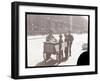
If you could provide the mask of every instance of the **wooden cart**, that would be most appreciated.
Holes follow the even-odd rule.
[[[43,46],[44,50],[43,53],[43,57],[45,61],[49,59],[50,59],[51,54],[52,54],[56,55],[56,59],[59,63],[60,59],[64,58],[63,57],[63,55],[64,45],[63,47],[64,43],[62,43],[62,48],[60,48],[60,43],[55,42],[55,43],[48,42],[44,42],[44,48]]]

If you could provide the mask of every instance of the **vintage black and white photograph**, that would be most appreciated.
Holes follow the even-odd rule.
[[[27,39],[27,43],[26,47],[27,53],[26,55],[27,63],[26,67],[46,66],[67,66],[84,65],[89,65],[89,59],[88,42],[88,38],[89,20],[89,16],[87,15],[63,14],[58,14],[34,13],[28,13],[27,11],[26,15],[26,19]]]
[[[12,67],[11,72],[11,77],[15,79],[28,78],[52,77],[59,76],[67,76],[78,75],[93,74],[97,74],[97,7],[91,6],[71,5],[53,4],[24,2],[13,2],[12,5],[12,48],[11,63]]]

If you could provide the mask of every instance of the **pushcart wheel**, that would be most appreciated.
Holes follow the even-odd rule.
[[[46,53],[43,53],[43,57],[46,62]]]
[[[43,56],[44,60],[46,61],[50,59],[51,55],[50,53],[44,53]]]
[[[58,52],[56,55],[56,60],[59,65],[60,62],[60,56]]]

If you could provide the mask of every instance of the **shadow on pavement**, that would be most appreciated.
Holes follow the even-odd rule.
[[[56,66],[57,61],[53,59],[49,59],[46,63],[44,60],[36,64],[36,66]]]
[[[56,60],[52,59],[49,59],[49,60],[45,62],[44,60],[36,64],[36,66],[57,66],[59,64]],[[62,62],[66,62],[64,61],[69,60],[64,58],[59,62],[61,63]]]

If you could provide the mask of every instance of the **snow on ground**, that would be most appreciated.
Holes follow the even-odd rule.
[[[36,64],[43,61],[44,60],[43,57],[43,41],[44,43],[46,39],[46,35],[40,35],[38,36],[28,36],[27,39],[27,47],[28,45],[27,50],[28,62],[28,66],[32,66],[30,67],[35,66],[38,65]],[[60,65],[76,65],[78,58],[83,51],[82,52],[82,47],[83,43],[87,43],[87,41],[88,37],[87,39],[88,35],[86,34],[73,34],[74,40],[72,46],[72,55],[71,53],[72,57],[71,55],[68,60],[59,64]],[[59,39],[58,35],[54,35],[55,37],[55,39],[56,37],[58,41]],[[64,40],[64,37],[63,38]]]

